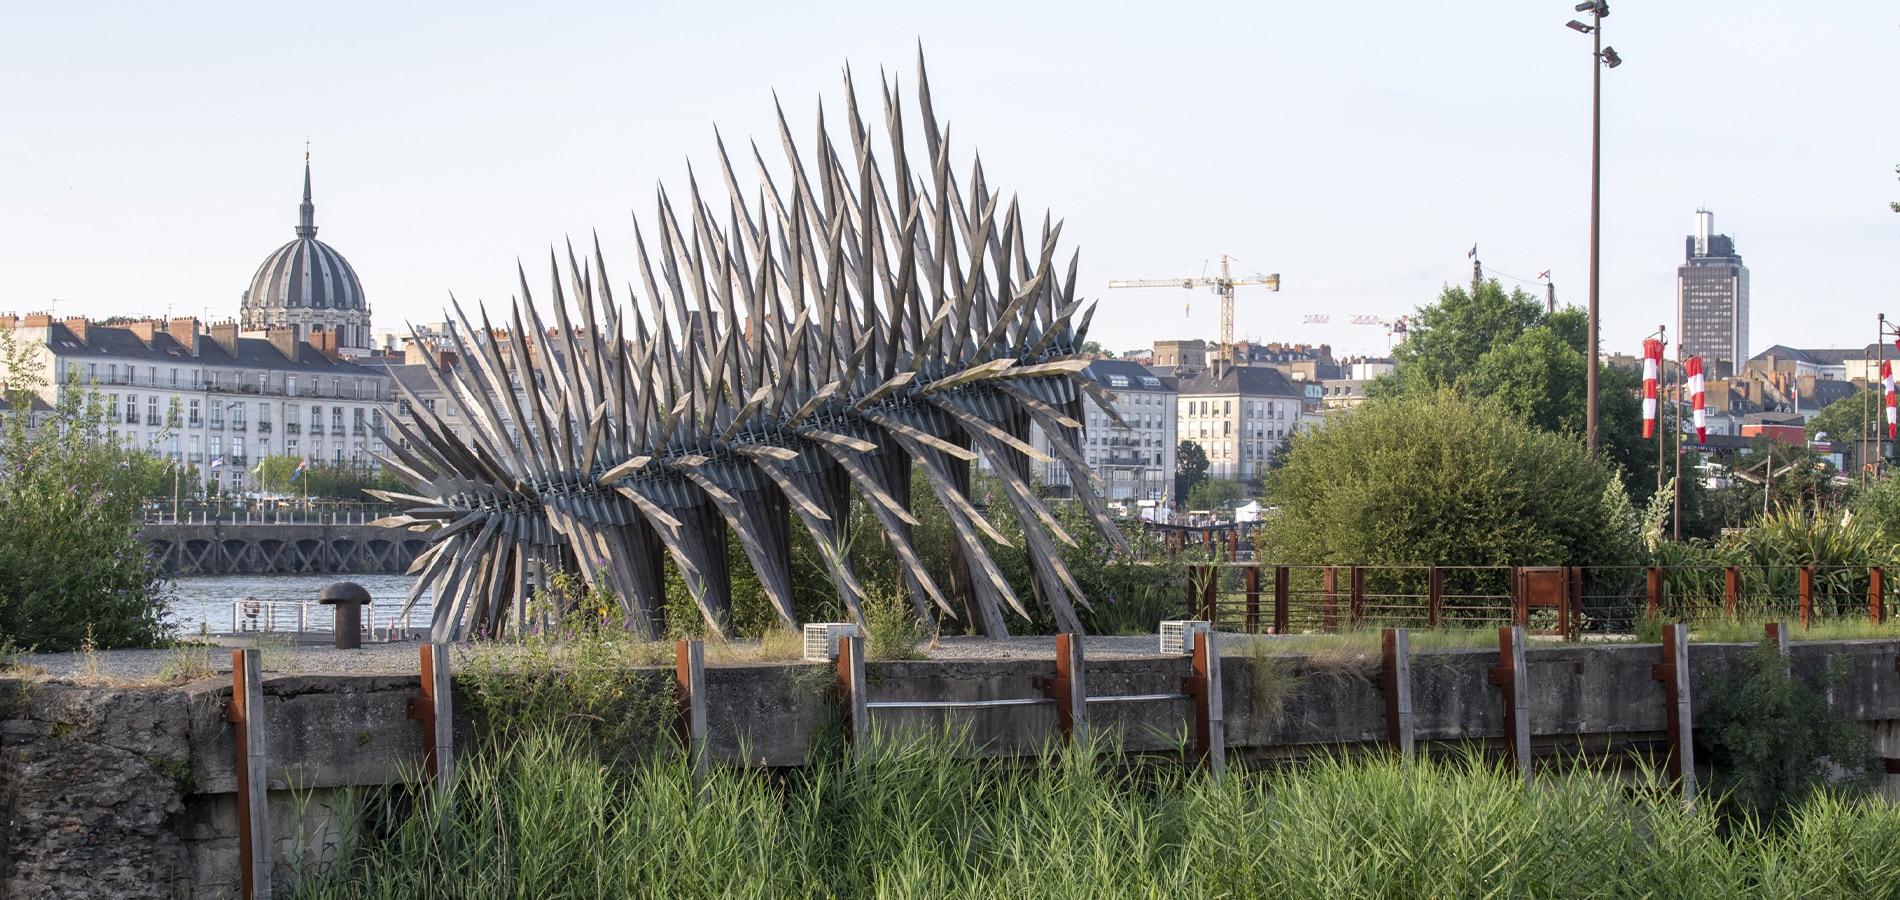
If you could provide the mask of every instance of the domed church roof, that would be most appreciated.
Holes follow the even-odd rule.
[[[360,281],[347,260],[332,247],[316,239],[309,162],[307,158],[304,185],[295,239],[272,252],[257,269],[242,304],[248,309],[329,309],[363,311],[367,308]]]

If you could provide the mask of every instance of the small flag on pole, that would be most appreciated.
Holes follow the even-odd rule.
[[[1468,253],[1468,259],[1475,259],[1479,248],[1475,242]]]
[[[309,464],[307,458],[301,460],[289,480],[294,482],[306,472]]]
[[[210,468],[214,469],[222,467],[224,464],[224,457],[220,455],[220,456],[213,457],[209,464]]]

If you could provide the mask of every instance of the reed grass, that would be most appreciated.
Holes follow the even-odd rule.
[[[676,755],[653,756],[625,768],[606,763],[590,744],[559,732],[541,731],[469,761],[442,802],[402,791],[360,794],[328,864],[301,873],[291,894],[303,898],[518,897],[1477,897],[1482,896],[1893,897],[1900,882],[1900,809],[1823,793],[1796,807],[1781,828],[1721,816],[1709,802],[1687,810],[1669,795],[1587,767],[1550,774],[1532,789],[1477,756],[1402,766],[1387,758],[1323,760],[1294,767],[1235,773],[1216,783],[1173,766],[1122,767],[1074,750],[1053,750],[1034,762],[952,758],[949,740],[909,741],[831,757],[794,772],[722,768],[699,784]]]

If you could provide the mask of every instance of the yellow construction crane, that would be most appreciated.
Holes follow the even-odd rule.
[[[1204,286],[1209,287],[1221,297],[1221,319],[1220,342],[1223,352],[1234,345],[1234,294],[1236,287],[1246,285],[1261,285],[1273,292],[1279,292],[1280,278],[1278,273],[1260,276],[1244,276],[1238,279],[1232,276],[1229,256],[1222,254],[1219,277],[1194,277],[1151,279],[1126,279],[1109,281],[1108,287],[1112,289],[1131,288],[1179,287],[1185,289]]]

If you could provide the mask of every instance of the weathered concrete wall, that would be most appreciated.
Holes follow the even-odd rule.
[[[223,718],[230,685],[213,679],[177,688],[111,688],[0,678],[0,897],[233,896],[238,872],[232,730]],[[263,687],[274,855],[280,874],[317,858],[328,840],[329,805],[348,790],[411,779],[421,763],[420,728],[406,717],[413,677],[267,677]],[[1385,728],[1376,659],[1225,658],[1228,744],[1240,756],[1287,756],[1383,740]],[[1663,730],[1663,692],[1650,671],[1661,655],[1657,645],[1564,646],[1528,649],[1528,706],[1533,733],[1542,747],[1601,750],[1656,741]],[[772,766],[799,765],[836,731],[831,668],[816,664],[756,664],[709,668],[711,749],[724,762]],[[1429,743],[1493,740],[1503,731],[1498,689],[1487,680],[1495,651],[1419,651],[1412,661],[1418,738]],[[1812,684],[1830,664],[1846,676],[1828,695],[1835,708],[1870,725],[1890,754],[1900,731],[1900,641],[1796,643],[1790,666]],[[874,700],[1036,697],[1033,679],[1051,673],[1052,662],[1018,661],[893,661],[867,665],[868,690]],[[963,727],[980,753],[1033,753],[1055,737],[1054,710],[1047,706],[968,711],[877,711],[878,729]],[[1190,712],[1185,701],[1092,705],[1092,723],[1133,751],[1170,750],[1182,745]],[[1177,692],[1188,669],[1185,658],[1091,659],[1086,673],[1091,696]],[[1745,645],[1693,645],[1690,660],[1697,686],[1734,668]],[[458,742],[469,741],[473,724],[458,716]]]

